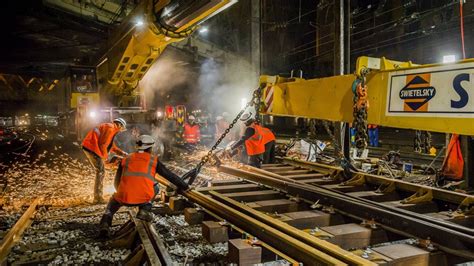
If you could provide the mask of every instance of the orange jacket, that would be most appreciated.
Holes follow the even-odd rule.
[[[95,154],[104,159],[107,159],[109,150],[118,153],[123,153],[123,151],[118,148],[113,141],[116,135],[120,130],[118,126],[114,123],[103,123],[89,131],[82,143],[82,146],[88,150],[95,153]]]
[[[191,125],[187,123],[184,126],[184,130],[183,137],[186,143],[195,144],[199,142],[200,140],[200,130],[199,125],[195,124],[196,125]]]
[[[267,128],[260,125],[255,125],[258,127],[259,127],[263,135],[263,143],[264,145],[272,141],[274,141],[276,140],[275,136],[271,130]]]
[[[248,156],[261,154],[265,152],[265,145],[263,142],[264,138],[263,136],[264,134],[260,126],[253,124],[249,127],[254,128],[255,132],[249,139],[245,140],[245,145]]]
[[[114,197],[118,202],[126,204],[139,204],[146,203],[152,200],[155,194],[154,191],[154,184],[157,182],[155,178],[156,170],[156,166],[158,162],[158,158],[147,152],[138,152],[131,154],[122,160],[121,164],[122,168],[122,174],[117,191],[114,195]]]

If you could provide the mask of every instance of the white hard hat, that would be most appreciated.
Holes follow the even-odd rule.
[[[216,122],[217,121],[224,119],[224,117],[222,116],[217,116],[216,118]]]
[[[192,115],[191,114],[188,118],[188,120],[195,120],[195,117]]]
[[[124,127],[122,128],[126,128],[127,123],[126,122],[123,118],[117,118],[112,121],[114,122],[119,123]]]
[[[225,117],[229,116],[229,113],[225,112],[224,113],[223,111],[222,116]]]
[[[251,119],[252,119],[252,113],[250,112],[248,113],[246,113],[241,116],[239,120],[246,122],[247,121]]]
[[[136,142],[138,150],[145,150],[154,146],[155,141],[153,137],[149,135],[140,135],[138,138],[138,140]]]

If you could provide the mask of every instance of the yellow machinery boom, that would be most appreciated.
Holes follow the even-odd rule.
[[[464,135],[474,135],[474,58],[450,64],[416,65],[410,62],[399,62],[380,58],[360,57],[357,61],[355,74],[307,80],[299,78],[284,78],[277,76],[261,76],[260,81],[261,86],[265,88],[261,98],[265,105],[262,109],[263,113],[268,115],[301,117],[349,122],[353,122],[353,100],[354,94],[352,90],[353,83],[357,78],[365,77],[368,88],[368,123],[383,126],[441,132],[456,133]]]
[[[137,87],[138,83],[167,46],[171,43],[180,41],[189,36],[196,28],[198,24],[215,15],[238,1],[236,0],[143,0],[135,9],[121,24],[109,40],[106,52],[100,61],[98,68],[99,80],[107,80],[108,83],[104,86],[107,91],[116,95],[129,95]]]

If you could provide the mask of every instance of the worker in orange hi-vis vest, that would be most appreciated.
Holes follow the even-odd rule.
[[[263,142],[265,146],[265,152],[263,156],[263,163],[266,164],[275,163],[275,140],[276,140],[275,136],[272,131],[268,128],[264,127],[260,125],[255,125],[260,128],[261,133],[262,131],[263,137]]]
[[[114,143],[115,136],[120,132],[126,130],[126,121],[121,118],[113,119],[113,123],[104,123],[99,125],[88,132],[82,143],[82,148],[89,161],[96,171],[96,175],[94,187],[94,203],[100,203],[104,202],[103,197],[103,181],[105,174],[105,167],[104,163],[108,158],[108,153],[113,152],[119,155],[125,156],[127,153],[118,148]]]
[[[248,156],[248,164],[255,167],[260,168],[263,161],[263,156],[265,152],[264,136],[264,132],[262,132],[262,128],[258,126],[255,120],[251,117],[251,113],[245,113],[239,120],[243,121],[246,127],[244,134],[239,141],[236,142],[230,147],[226,150],[227,153],[231,153],[240,146],[244,144],[245,150]]]
[[[104,237],[108,236],[110,227],[115,213],[119,210],[121,206],[136,206],[140,209],[137,214],[137,218],[150,222],[154,217],[150,212],[152,205],[151,201],[153,200],[159,189],[158,182],[154,176],[158,174],[172,183],[178,188],[178,192],[189,190],[188,184],[175,174],[166,168],[159,160],[159,158],[151,154],[155,141],[150,135],[141,135],[136,143],[138,151],[129,155],[123,159],[117,170],[114,184],[116,192],[110,199],[99,225],[100,236]],[[193,175],[197,175],[196,171]]]
[[[200,141],[201,134],[200,133],[200,128],[198,124],[196,123],[196,119],[193,115],[189,115],[187,123],[186,122],[184,126],[183,137],[185,143],[187,147],[187,148],[194,149],[195,147]]]

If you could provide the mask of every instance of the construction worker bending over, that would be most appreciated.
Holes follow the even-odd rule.
[[[194,116],[190,115],[188,118],[188,122],[184,124],[184,128],[183,137],[186,147],[192,150],[194,149],[196,145],[200,142],[200,128],[198,124],[197,125],[196,120]]]
[[[137,218],[150,222],[154,218],[150,211],[152,207],[152,201],[159,190],[158,181],[154,178],[157,173],[177,186],[180,191],[184,191],[189,188],[188,184],[179,177],[166,168],[157,158],[150,153],[155,141],[150,135],[141,135],[136,143],[138,151],[129,155],[121,161],[116,173],[114,184],[116,192],[110,199],[100,223],[100,236],[104,237],[108,236],[110,227],[115,213],[119,210],[121,206],[139,206]]]
[[[82,148],[91,165],[95,168],[96,176],[94,186],[94,203],[103,203],[103,181],[105,173],[104,161],[108,159],[109,152],[113,152],[117,154],[126,157],[127,153],[118,148],[114,143],[115,136],[120,132],[126,130],[126,121],[121,118],[113,119],[113,123],[103,123],[88,132],[82,143]]]
[[[243,144],[244,144],[246,152],[248,156],[248,164],[255,167],[260,168],[263,160],[263,155],[265,152],[265,147],[262,129],[251,116],[251,113],[245,113],[239,120],[243,121],[246,127],[244,134],[241,139],[232,145],[226,152],[231,153],[236,149]]]

